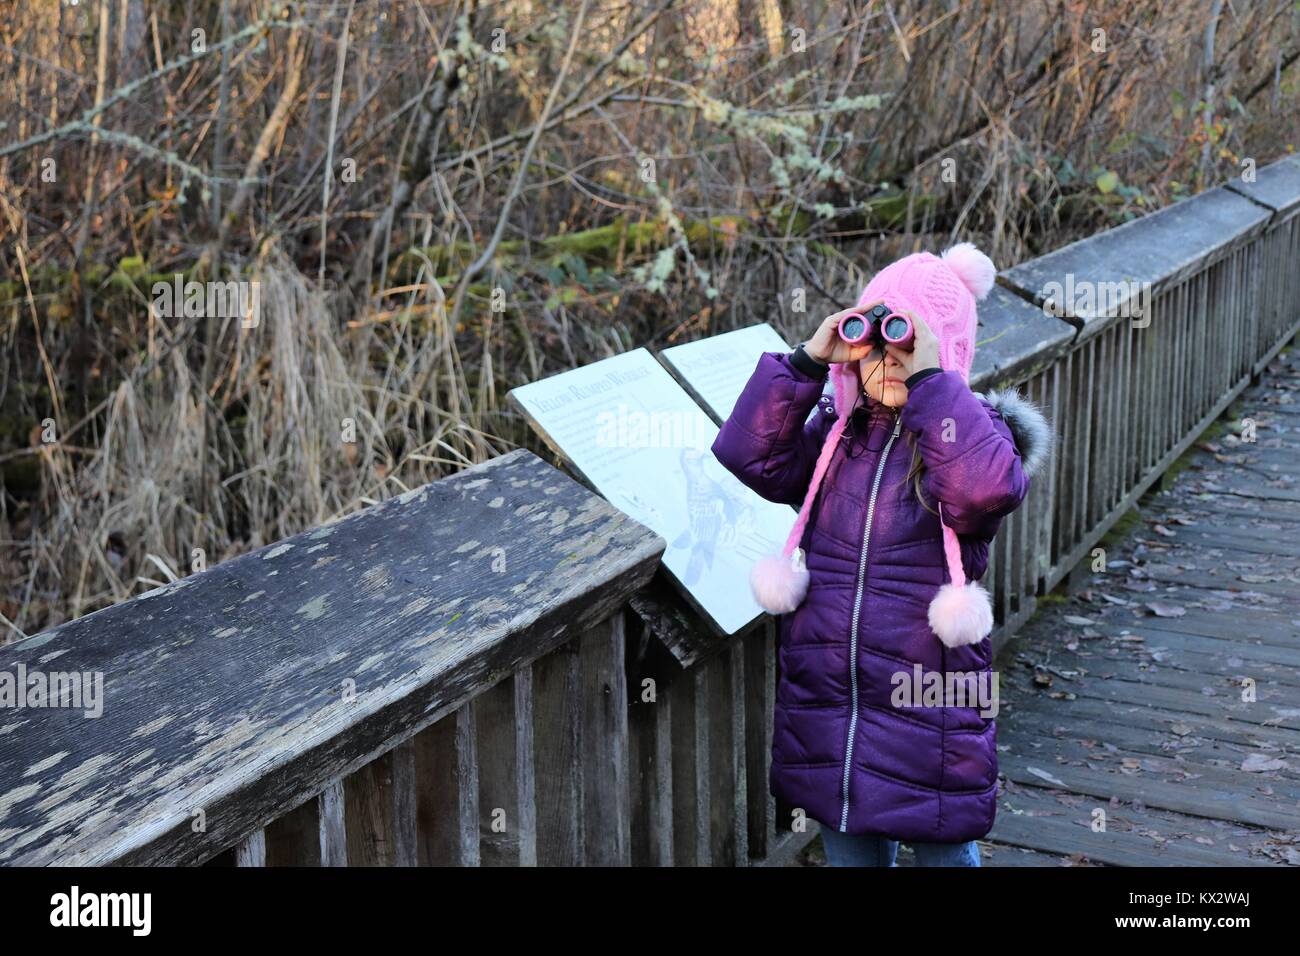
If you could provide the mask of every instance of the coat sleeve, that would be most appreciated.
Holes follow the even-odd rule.
[[[996,532],[1002,518],[1019,507],[1028,491],[1028,479],[1022,467],[1021,456],[1010,430],[996,410],[980,400],[956,371],[945,371],[924,378],[911,389],[900,417],[904,427],[915,433],[925,469],[922,485],[928,496],[941,502],[945,521],[959,534],[991,538]]]
[[[836,418],[829,398],[822,400],[823,382],[792,366],[788,355],[777,352],[763,353],[728,419],[723,424],[711,447],[719,462],[748,487],[768,501],[801,505],[826,434]],[[808,420],[814,406],[820,407],[818,413]]]

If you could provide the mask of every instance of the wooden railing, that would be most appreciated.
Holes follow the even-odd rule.
[[[0,864],[471,865],[783,863],[816,832],[816,824],[772,799],[767,784],[776,660],[771,619],[728,641],[714,639],[673,592],[659,565],[664,541],[528,452],[521,450],[0,650],[0,673],[103,675],[103,716],[65,707],[0,710]],[[1113,524],[1296,332],[1300,313],[1300,161],[1289,159],[1259,171],[1257,182],[1216,189],[1006,271],[982,310],[973,388],[1016,385],[1046,409],[1060,437],[1053,464],[999,535],[985,580],[995,595],[998,647],[1033,613],[1036,598],[1072,572]],[[1123,315],[1122,302],[1099,308],[1073,301],[1059,318],[1043,306],[1053,291],[1123,281],[1146,283],[1151,309],[1137,319]]]
[[[971,381],[975,389],[1014,384],[1048,411],[1059,441],[1051,472],[1033,483],[1026,504],[1002,526],[985,579],[993,591],[1000,625],[993,642],[999,649],[1034,610],[1035,596],[1053,588],[1086,558],[1105,534],[1296,333],[1300,315],[1300,158],[1291,157],[1258,171],[1256,180],[1216,188],[1007,270],[998,278],[1002,287],[980,309],[982,330]],[[1138,295],[1108,295],[1123,285]]]

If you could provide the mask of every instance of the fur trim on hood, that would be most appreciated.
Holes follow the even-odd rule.
[[[1037,406],[1012,387],[1007,387],[980,394],[1000,415],[1009,427],[1021,456],[1023,469],[1027,477],[1033,477],[1044,469],[1049,461],[1055,444],[1055,435],[1051,426]]]

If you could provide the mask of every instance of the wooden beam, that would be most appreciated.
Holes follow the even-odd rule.
[[[330,782],[359,770],[504,677],[614,614],[651,577],[664,547],[662,539],[526,451],[517,451],[335,522],[229,561],[150,593],[0,649],[0,670],[40,672],[56,659],[60,671],[103,676],[103,712],[96,720],[65,707],[14,710],[0,761],[0,793],[0,864],[183,864],[200,862],[238,843],[324,789]],[[207,822],[201,833],[190,826],[198,810]],[[349,833],[349,847],[367,844]]]

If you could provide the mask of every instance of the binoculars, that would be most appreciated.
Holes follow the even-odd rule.
[[[841,339],[853,346],[869,341],[883,348],[886,343],[905,349],[911,349],[914,339],[914,330],[912,322],[907,316],[890,310],[886,305],[878,304],[868,311],[846,313],[840,320],[838,329]]]

